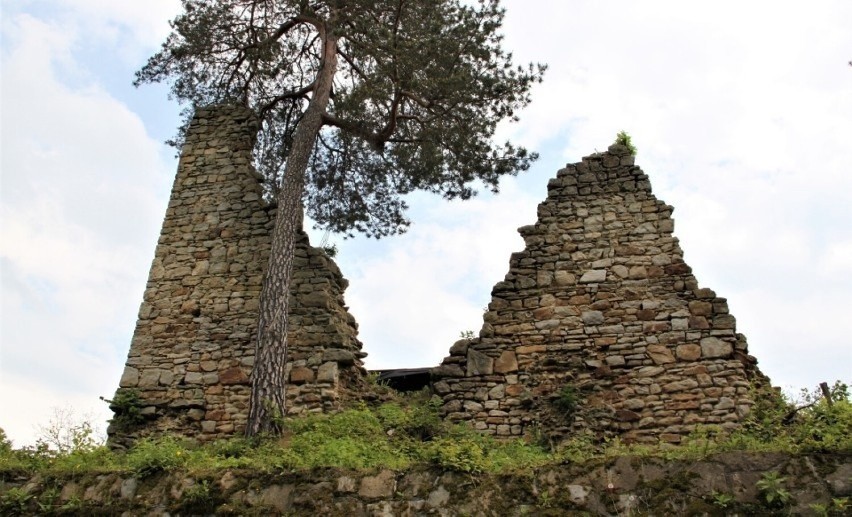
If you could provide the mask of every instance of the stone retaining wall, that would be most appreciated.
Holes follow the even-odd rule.
[[[750,394],[753,379],[762,379],[723,297],[698,285],[673,234],[672,207],[654,198],[648,178],[634,163],[634,158],[624,146],[613,145],[606,153],[592,155],[563,169],[548,184],[548,197],[538,208],[538,222],[518,229],[527,244],[524,251],[511,255],[509,274],[494,287],[479,338],[456,342],[440,367],[433,370],[436,391],[444,398],[443,413],[450,419],[469,422],[485,433],[507,436],[526,434],[538,430],[557,442],[580,431],[598,435],[619,434],[629,441],[666,441],[676,443],[699,424],[717,424],[723,428],[735,428],[753,404]]]
[[[276,209],[262,201],[261,179],[250,164],[258,125],[252,113],[240,107],[218,106],[199,110],[189,126],[171,196],[118,393],[138,392],[143,422],[130,424],[120,417],[109,431],[111,445],[125,445],[135,438],[153,433],[172,432],[205,440],[241,433],[245,426],[250,389],[249,375],[253,366],[259,296],[270,247],[270,235]],[[297,243],[290,317],[287,400],[289,413],[331,410],[363,385],[362,353],[354,318],[349,314],[342,298],[348,284],[335,264],[323,250],[311,247],[304,232]]]
[[[19,506],[8,515],[29,515],[33,514],[151,516],[184,515],[284,515],[369,516],[474,515],[478,516],[569,515],[818,515],[813,504],[831,508],[852,495],[852,457],[840,455],[793,456],[737,452],[722,454],[694,462],[624,457],[597,464],[548,466],[518,473],[490,474],[465,474],[437,469],[415,468],[399,472],[385,469],[371,472],[321,468],[308,472],[259,472],[248,470],[205,471],[192,477],[185,473],[161,474],[146,478],[124,473],[60,477],[52,476],[0,480],[0,506],[6,493],[16,487],[28,495],[23,512]],[[778,473],[779,487],[790,495],[786,505],[769,505],[759,492],[757,483],[769,472]],[[831,516],[844,514],[832,508]]]

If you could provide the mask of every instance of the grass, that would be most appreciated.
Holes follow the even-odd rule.
[[[833,405],[812,394],[805,394],[803,402],[811,405],[795,413],[795,418],[787,424],[781,423],[792,410],[791,404],[776,397],[764,397],[738,432],[726,435],[712,427],[700,428],[676,448],[625,444],[617,440],[597,444],[584,436],[562,444],[556,451],[525,440],[499,440],[480,434],[465,426],[446,424],[438,416],[439,401],[424,394],[402,397],[376,407],[361,405],[333,415],[316,415],[289,420],[284,436],[251,440],[236,438],[200,445],[172,436],[143,440],[126,453],[115,453],[102,446],[91,446],[59,453],[44,446],[14,450],[0,433],[0,478],[12,475],[78,476],[111,472],[136,473],[140,478],[167,471],[181,471],[196,475],[227,469],[248,469],[269,473],[329,467],[352,469],[388,468],[399,470],[418,465],[429,465],[466,473],[493,473],[530,472],[541,466],[598,461],[620,456],[654,457],[694,460],[727,451],[804,453],[811,452],[852,452],[852,407],[846,386],[835,384]]]

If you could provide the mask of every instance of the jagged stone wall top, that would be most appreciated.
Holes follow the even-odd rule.
[[[258,125],[250,110],[234,106],[216,106],[198,110],[188,129],[170,199],[118,394],[136,392],[144,421],[130,425],[121,417],[109,428],[110,442],[118,446],[152,433],[170,432],[207,440],[243,432],[247,415],[261,285],[269,254],[275,208],[263,201],[260,179],[250,163]],[[290,384],[286,390],[288,413],[334,409],[363,385],[362,354],[355,321],[344,304],[343,293],[348,283],[324,251],[310,246],[306,235],[300,231],[295,254],[286,368]]]
[[[725,428],[736,427],[753,403],[748,393],[753,378],[760,377],[743,336],[738,334],[725,300],[709,289],[700,289],[673,233],[672,207],[654,198],[648,178],[634,163],[634,158],[624,146],[614,145],[605,153],[592,155],[563,169],[548,184],[548,198],[538,206],[538,222],[518,229],[525,241],[525,250],[511,256],[509,273],[494,288],[479,338],[456,342],[440,367],[434,369],[435,389],[444,399],[443,412],[448,418],[472,423],[478,430],[498,435],[521,435],[537,429],[558,442],[582,431],[598,435],[619,434],[630,440],[677,442],[699,424],[717,424]]]

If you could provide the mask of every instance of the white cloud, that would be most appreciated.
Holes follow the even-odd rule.
[[[166,200],[171,171],[162,146],[148,136],[140,118],[88,77],[88,72],[72,52],[81,35],[79,29],[21,14],[4,19],[2,94],[2,204],[0,208],[4,237],[0,245],[2,260],[2,348],[0,352],[0,402],[3,425],[17,442],[32,442],[33,417],[45,415],[49,408],[84,401],[97,403],[97,396],[113,393],[123,363],[136,314]],[[21,383],[31,384],[42,383],[29,397],[19,398]],[[62,78],[74,76],[74,87],[63,83]]]
[[[472,317],[481,300],[453,286],[455,267],[464,271],[472,258],[457,249],[475,241],[480,254],[499,258],[499,265],[481,274],[482,297],[506,271],[511,248],[489,245],[491,241],[515,238],[514,227],[534,222],[534,205],[544,198],[543,187],[563,157],[573,162],[597,149],[602,151],[622,128],[631,133],[639,148],[638,163],[650,174],[657,196],[675,206],[676,232],[700,282],[727,297],[764,368],[782,384],[806,385],[849,376],[848,362],[834,360],[848,355],[848,342],[837,329],[835,309],[849,310],[850,266],[848,243],[852,233],[852,177],[847,173],[852,160],[852,73],[847,65],[852,39],[840,20],[852,18],[852,7],[840,1],[806,9],[795,3],[718,3],[702,6],[680,2],[537,2],[508,1],[506,44],[518,60],[550,63],[544,83],[534,88],[532,105],[521,114],[521,123],[502,128],[500,132],[542,152],[542,162],[520,184],[542,183],[540,193],[525,195],[513,209],[530,214],[509,222],[493,220],[494,239],[477,240],[488,218],[471,219],[435,200],[417,213],[411,235],[371,248],[343,249],[344,259],[371,266],[342,266],[352,281],[350,299],[373,365],[391,363],[401,366],[432,365],[447,349],[465,318],[444,318],[441,306]],[[505,213],[508,192],[494,199],[483,198],[482,212],[496,218]],[[820,353],[799,362],[818,340]],[[807,369],[795,374],[788,364],[807,364]],[[814,309],[820,299],[831,304],[831,309]]]
[[[351,281],[347,298],[358,321],[371,368],[435,365],[462,330],[478,330],[491,287],[506,274],[510,253],[523,247],[515,228],[535,221],[535,205],[544,199],[546,182],[563,163],[604,148],[624,128],[639,146],[638,162],[650,175],[658,197],[675,206],[676,232],[700,282],[726,297],[763,368],[778,384],[800,386],[849,377],[850,348],[841,323],[849,312],[852,287],[852,145],[852,70],[850,66],[852,4],[841,0],[803,7],[799,2],[719,2],[701,5],[685,2],[535,2],[507,0],[506,46],[521,61],[547,61],[551,67],[520,122],[500,131],[541,152],[542,160],[529,173],[507,181],[502,195],[451,204],[426,196],[415,197],[411,234],[377,242],[340,241],[342,271]],[[87,0],[61,4],[35,0],[3,7],[2,114],[2,348],[0,352],[0,424],[21,442],[36,421],[45,421],[54,405],[82,405],[114,390],[126,352],[174,170],[169,151],[155,141],[171,133],[175,109],[158,89],[127,90],[132,73],[164,38],[178,1],[123,2]]]
[[[523,250],[523,241],[514,229],[534,222],[536,200],[518,188],[515,181],[507,181],[501,194],[496,197],[486,194],[467,202],[444,203],[440,200],[419,195],[414,201],[414,211],[424,215],[424,220],[417,220],[408,234],[381,242],[347,241],[341,243],[341,268],[351,283],[345,297],[360,325],[360,336],[369,355],[367,362],[369,368],[429,366],[437,365],[461,332],[470,330],[478,333],[482,323],[483,308],[489,303],[491,287],[507,273],[510,253]]]
[[[657,196],[675,206],[676,233],[700,282],[729,298],[756,355],[779,384],[813,384],[835,378],[849,379],[849,363],[848,340],[838,330],[836,309],[850,310],[851,260],[846,245],[852,236],[852,177],[848,173],[852,158],[852,72],[847,65],[852,39],[841,20],[852,19],[852,6],[846,2],[826,2],[804,9],[796,2],[719,2],[702,6],[681,2],[607,3],[593,2],[549,3],[533,10],[528,2],[508,1],[507,43],[521,60],[547,61],[552,67],[514,134],[530,145],[561,149],[574,160],[608,144],[622,127],[632,134],[639,148],[638,163],[649,173]],[[568,134],[568,141],[553,141],[552,136]],[[808,365],[795,374],[788,365]]]

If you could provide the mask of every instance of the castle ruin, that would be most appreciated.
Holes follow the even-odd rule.
[[[527,248],[511,256],[507,277],[495,285],[479,338],[457,342],[435,372],[435,389],[444,399],[443,413],[452,420],[468,421],[483,432],[507,436],[520,436],[533,426],[556,442],[577,433],[616,434],[629,441],[663,441],[676,443],[698,425],[714,424],[733,429],[750,410],[752,379],[763,382],[754,357],[748,355],[745,337],[738,333],[725,299],[698,285],[673,234],[672,207],[654,198],[648,178],[634,163],[634,157],[625,146],[612,145],[607,152],[592,155],[559,171],[548,183],[548,198],[538,206],[538,222],[518,229]]]
[[[673,234],[672,207],[654,198],[647,176],[637,167],[628,149],[618,145],[563,169],[548,183],[549,197],[539,206],[537,223],[519,229],[527,249],[511,256],[509,273],[494,288],[479,337],[454,343],[443,363],[432,371],[434,391],[443,398],[443,415],[497,436],[521,436],[537,430],[558,441],[582,432],[617,436],[634,441],[678,442],[699,424],[715,424],[734,429],[751,408],[750,387],[763,380],[723,297],[699,287]],[[122,447],[138,437],[167,432],[208,440],[242,433],[246,424],[261,283],[268,258],[275,207],[263,201],[260,179],[250,163],[258,125],[250,111],[231,105],[199,109],[189,127],[118,395],[134,393],[141,417],[130,427],[119,416],[109,430],[111,444]],[[355,321],[342,300],[347,282],[325,251],[311,247],[303,233],[296,250],[288,343],[286,399],[288,414],[333,410],[365,393],[363,358]]]
[[[138,393],[141,422],[131,426],[115,424],[127,421],[119,417],[108,430],[111,445],[120,445],[150,434],[169,432],[206,440],[244,433],[251,387],[249,378],[254,359],[259,300],[264,270],[268,261],[275,208],[263,200],[261,180],[250,163],[258,125],[250,110],[229,105],[198,109],[188,129],[170,199],[116,400],[123,393]],[[357,336],[357,324],[342,300],[347,283],[332,259],[322,250],[310,246],[306,233],[300,234],[295,253],[288,345],[286,402],[289,414],[332,410],[361,391],[364,373],[361,346]]]

